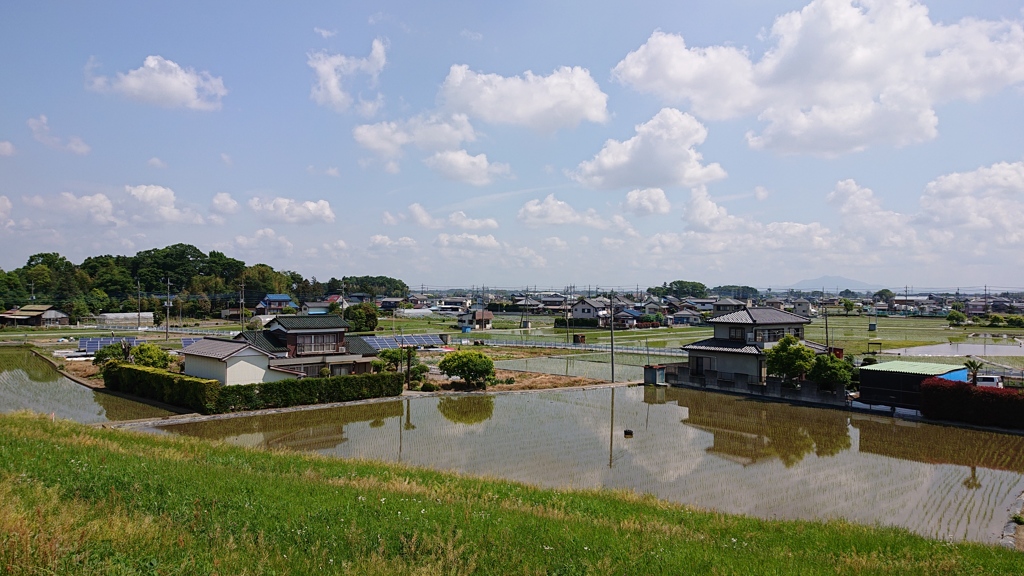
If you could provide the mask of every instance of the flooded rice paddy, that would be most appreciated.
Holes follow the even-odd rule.
[[[0,413],[27,410],[84,423],[90,423],[170,416],[171,412],[109,394],[94,391],[62,376],[50,363],[34,355],[29,349],[20,347],[0,347]]]
[[[905,348],[890,349],[882,352],[886,354],[896,354],[906,356],[964,356],[1005,357],[1024,356],[1024,347],[1018,343],[1008,344],[960,343],[953,342],[945,344],[938,344]]]
[[[1024,438],[916,423],[841,411],[806,408],[684,389],[620,387],[493,395],[452,395],[394,400],[345,407],[223,419],[160,427],[159,432],[221,440],[244,446],[293,449],[333,456],[399,462],[436,469],[502,478],[547,487],[626,489],[704,508],[768,518],[805,519],[843,518],[859,523],[902,526],[920,534],[941,539],[994,542],[1007,520],[1009,506],[1024,489]],[[633,430],[633,438],[624,438],[625,429]]]

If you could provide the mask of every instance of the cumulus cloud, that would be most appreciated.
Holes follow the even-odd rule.
[[[309,54],[307,63],[316,73],[316,82],[311,90],[311,98],[320,105],[329,107],[339,112],[343,112],[350,108],[354,99],[342,84],[343,78],[361,74],[369,77],[370,85],[375,85],[378,77],[386,64],[386,42],[381,39],[376,39],[372,42],[370,55],[366,58],[352,57],[339,54],[330,54],[322,51]]]
[[[441,248],[466,248],[475,249],[496,250],[501,248],[501,244],[497,241],[493,235],[482,236],[469,233],[464,233],[455,235],[440,233],[434,241],[434,245]]]
[[[35,140],[51,148],[58,150],[68,151],[78,155],[86,155],[92,149],[77,136],[68,137],[66,144],[64,139],[53,135],[50,130],[47,117],[41,114],[38,118],[30,118],[27,122]]]
[[[483,36],[481,33],[471,31],[467,29],[461,29],[460,36],[468,40],[474,41],[478,41],[482,40]]]
[[[338,33],[333,30],[329,30],[318,27],[314,27],[314,32],[319,35],[323,38],[330,38],[336,35]]]
[[[277,197],[269,201],[264,201],[257,197],[252,197],[247,204],[254,212],[262,213],[269,218],[291,224],[312,222],[318,220],[328,223],[334,222],[335,216],[329,202],[325,200],[311,201],[300,201],[288,198]]]
[[[234,240],[235,245],[241,250],[251,252],[257,251],[262,252],[269,251],[286,255],[290,255],[293,251],[294,246],[286,237],[278,234],[271,228],[258,229],[252,236],[237,235]]]
[[[198,72],[191,68],[185,68],[156,54],[146,57],[141,67],[125,73],[117,73],[115,77],[93,76],[92,71],[96,65],[92,59],[86,67],[87,85],[90,89],[104,93],[117,93],[130,99],[167,108],[185,108],[204,111],[220,110],[222,98],[228,93],[221,78],[212,76],[208,71]]]
[[[9,141],[0,141],[0,156],[11,156],[15,154],[16,149],[13,143]]]
[[[239,203],[228,193],[224,192],[220,192],[213,197],[211,206],[212,210],[218,213],[226,215],[233,214],[237,212],[239,208]]]
[[[14,222],[10,218],[13,208],[12,203],[7,196],[0,196],[0,227],[8,228],[13,226]]]
[[[603,123],[609,118],[606,106],[607,97],[584,67],[560,67],[547,76],[536,75],[528,70],[523,76],[505,77],[495,74],[483,74],[472,71],[465,65],[453,65],[442,86],[440,97],[448,107],[468,114],[489,123],[521,125],[543,132],[550,132],[561,128],[574,127],[584,121]]]
[[[408,145],[413,145],[422,150],[432,151],[450,149],[460,146],[463,142],[473,142],[476,138],[475,132],[466,114],[436,115],[419,115],[400,122],[381,122],[376,124],[360,125],[353,128],[353,137],[360,146],[375,153],[383,158],[396,158],[402,156],[403,148]]]
[[[390,213],[389,211],[384,211],[382,215],[382,223],[386,225],[398,225],[398,218]]]
[[[57,203],[51,205],[64,212],[87,217],[90,223],[100,226],[119,226],[126,223],[116,216],[113,203],[107,195],[100,193],[78,197],[68,192],[63,192],[59,195]]]
[[[470,230],[476,230],[488,228],[499,228],[498,222],[493,218],[476,219],[470,218],[462,211],[457,211],[450,214],[447,222],[452,226],[463,229]]]
[[[408,208],[410,214],[413,221],[418,225],[426,228],[430,228],[434,229],[443,227],[443,221],[432,217],[424,207],[418,203],[413,203]]]
[[[459,150],[438,152],[424,160],[425,164],[449,180],[461,182],[476,186],[489,185],[496,177],[509,175],[511,170],[509,165],[504,163],[492,163],[488,161],[486,154],[471,155],[465,150]]]
[[[137,221],[154,221],[166,223],[201,224],[205,221],[202,216],[188,208],[180,208],[176,206],[177,199],[173,189],[156,185],[140,185],[138,186],[125,186],[125,191],[133,198],[138,201],[146,212],[138,214],[133,218]]]
[[[322,245],[323,249],[329,252],[333,252],[344,251],[348,249],[348,244],[343,240],[339,239],[332,242],[325,243]]]
[[[221,153],[220,156],[222,163],[226,165],[227,166],[232,166],[233,164],[233,160],[231,156],[225,153]]]
[[[767,199],[770,194],[769,190],[761,186],[756,186],[754,190],[754,195],[755,199],[759,201],[763,201]]]
[[[528,226],[533,227],[548,225],[556,225],[577,224],[602,229],[609,228],[609,222],[599,216],[594,209],[589,209],[585,212],[579,212],[566,202],[556,199],[554,194],[549,194],[544,200],[534,199],[527,202],[522,206],[517,215],[518,219]]]
[[[370,237],[368,249],[376,251],[392,249],[415,249],[418,243],[413,239],[409,237],[402,237],[393,240],[388,235],[374,235]]]
[[[158,157],[151,157],[147,162],[147,166],[155,168],[162,169],[167,167],[167,164]]]
[[[969,172],[948,174],[934,180],[926,186],[920,201],[922,211],[921,220],[929,229],[951,233],[957,244],[973,243],[981,247],[993,245],[1019,248],[1024,236],[1020,223],[1024,220],[1024,162],[1007,163],[1003,162]]]
[[[876,2],[852,0],[813,0],[805,8],[777,17],[767,37],[773,43],[756,62],[745,49],[726,46],[688,48],[681,36],[657,31],[642,46],[625,57],[613,70],[613,79],[675,105],[688,104],[698,117],[714,120],[756,115],[764,128],[747,134],[749,146],[786,152],[832,155],[862,150],[876,144],[901,146],[933,139],[937,134],[936,104],[957,100],[973,100],[1024,81],[1024,29],[1019,21],[991,21],[969,18],[947,25],[931,21],[927,7],[915,0]]]
[[[646,189],[639,189],[630,191],[627,195],[625,206],[626,211],[639,215],[662,214],[668,213],[671,209],[671,205],[663,190],[659,188],[648,188]]]
[[[703,156],[693,148],[704,142],[707,134],[705,127],[692,116],[671,108],[664,108],[649,121],[635,127],[636,136],[626,141],[609,140],[592,160],[582,162],[570,177],[591,188],[695,186],[723,178],[727,175],[718,163],[702,164]]]
[[[543,246],[549,249],[556,250],[563,250],[568,247],[568,243],[564,240],[556,236],[552,236],[544,239],[542,243]]]

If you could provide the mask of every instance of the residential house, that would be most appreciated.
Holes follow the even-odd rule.
[[[715,317],[741,310],[747,307],[750,303],[730,298],[724,298],[717,301],[713,304],[712,316]]]
[[[714,303],[718,300],[714,298],[684,298],[684,303],[690,306],[695,310],[699,312],[713,312],[714,308]]]
[[[804,341],[804,327],[811,321],[806,317],[768,307],[752,307],[713,318],[708,321],[714,328],[714,337],[683,346],[688,353],[688,377],[690,382],[733,382],[739,384],[764,384],[766,380],[765,351],[787,335],[792,335],[819,354],[826,353],[825,347],[820,344]]]
[[[320,315],[329,313],[330,308],[332,303],[328,301],[310,301],[308,302],[303,302],[299,313],[305,315]]]
[[[672,325],[697,325],[703,322],[703,316],[698,312],[691,310],[682,310],[671,315],[670,320]]]
[[[793,314],[809,318],[812,314],[813,309],[810,302],[806,299],[800,298],[793,302]]]
[[[255,347],[274,356],[269,362],[270,366],[301,372],[308,376],[317,376],[323,368],[327,368],[331,375],[337,375],[369,372],[371,362],[359,354],[350,353],[346,344],[346,333],[349,327],[348,323],[336,314],[303,316],[293,315],[279,316],[269,321],[261,331],[242,331],[234,340],[243,340]]]
[[[778,310],[784,310],[784,301],[779,298],[774,297],[766,300],[764,306],[774,308]]]
[[[274,355],[244,341],[209,337],[197,341],[182,350],[184,361],[184,374],[195,377],[216,380],[225,386],[277,381],[297,378],[303,376],[303,372],[277,366],[270,366]]]
[[[463,328],[468,327],[475,330],[487,330],[491,329],[494,316],[492,312],[485,310],[476,310],[464,313],[458,316],[458,325]]]
[[[556,293],[554,294],[546,294],[541,296],[540,300],[542,308],[546,313],[557,314],[563,314],[568,306],[568,300],[566,296]]]
[[[300,308],[288,294],[267,294],[256,306],[255,311],[257,315],[275,315],[283,313],[284,308],[291,308],[297,312]]]
[[[631,309],[624,309],[614,315],[615,328],[631,329],[635,327],[639,320],[642,314],[639,311]]]
[[[643,314],[655,315],[658,314],[663,314],[666,310],[665,306],[656,298],[649,296],[644,301],[634,304],[634,309],[639,311]]]
[[[389,297],[379,300],[378,306],[381,311],[393,311],[399,308],[406,300],[405,298],[395,297]]]
[[[69,316],[51,305],[28,305],[12,309],[0,314],[0,325],[34,326],[40,327],[64,326],[69,324]]]
[[[438,299],[436,306],[438,312],[440,313],[459,314],[467,311],[472,303],[471,299],[464,297],[446,297]]]
[[[407,299],[409,303],[415,307],[420,305],[429,306],[430,302],[430,298],[426,295],[422,294],[411,294]]]
[[[608,317],[608,303],[606,299],[600,298],[586,298],[578,301],[571,307],[571,314],[572,318],[581,319],[603,319]]]

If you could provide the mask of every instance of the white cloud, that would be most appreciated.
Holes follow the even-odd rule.
[[[176,195],[172,189],[156,185],[141,185],[137,186],[125,186],[125,191],[150,212],[135,215],[134,220],[139,221],[155,221],[167,223],[201,224],[205,221],[202,216],[188,208],[182,209],[176,206]]]
[[[0,196],[0,227],[6,228],[14,226],[14,222],[10,218],[13,208],[12,203],[7,196]]]
[[[489,163],[486,154],[471,155],[463,149],[454,151],[446,151],[438,152],[424,160],[424,163],[447,179],[477,186],[483,186],[491,183],[495,177],[508,175],[511,171],[509,165],[504,163]]]
[[[432,151],[450,149],[460,146],[464,142],[473,142],[476,138],[475,132],[465,113],[446,115],[420,115],[401,122],[384,122],[373,124],[356,126],[353,130],[353,137],[360,146],[373,152],[384,158],[394,158],[401,157],[404,146],[413,145],[423,150]]]
[[[922,227],[950,232],[956,243],[962,246],[974,244],[980,248],[995,245],[1019,250],[1024,234],[1021,224],[1024,220],[1024,162],[1008,163],[1003,162],[969,172],[944,175],[928,184],[920,200]]]
[[[659,188],[649,188],[645,189],[639,189],[630,191],[627,195],[625,206],[626,210],[638,215],[665,214],[671,211],[671,205],[663,190]]]
[[[416,224],[425,228],[437,229],[443,227],[443,221],[432,217],[426,209],[421,205],[417,203],[413,203],[408,208],[410,214],[412,219]]]
[[[474,32],[467,29],[461,29],[460,36],[466,39],[477,42],[483,40],[483,35],[478,32]]]
[[[11,156],[15,154],[16,150],[14,144],[9,141],[0,141],[0,156]]]
[[[151,157],[147,162],[147,166],[155,168],[162,169],[167,167],[167,164],[158,157]]]
[[[377,251],[391,249],[415,249],[418,243],[413,239],[409,237],[402,237],[393,240],[388,235],[374,235],[370,237],[369,249]]]
[[[348,249],[348,244],[343,240],[339,239],[332,242],[322,244],[323,249],[327,251],[332,252],[344,251]]]
[[[664,108],[648,122],[635,127],[636,136],[623,142],[610,139],[592,160],[582,162],[571,176],[584,185],[594,188],[695,186],[723,178],[727,175],[718,163],[702,165],[702,155],[693,148],[704,142],[707,135],[705,127],[692,116],[671,108]]]
[[[556,236],[552,236],[545,239],[542,243],[543,246],[549,249],[556,250],[563,250],[568,247],[568,243],[564,240]]]
[[[92,59],[86,67],[87,84],[90,89],[105,93],[111,92],[120,94],[130,99],[167,108],[185,108],[204,111],[219,110],[221,106],[221,100],[228,92],[221,78],[212,76],[208,71],[197,72],[191,68],[184,68],[172,61],[157,55],[149,55],[144,61],[142,66],[127,73],[119,73],[114,77],[92,76],[92,70],[96,65]]]
[[[212,210],[218,213],[226,215],[236,213],[239,208],[239,204],[229,193],[221,192],[215,195],[212,200]]]
[[[849,248],[859,252],[877,252],[877,248],[911,249],[916,247],[918,243],[917,234],[911,223],[909,216],[883,209],[880,201],[870,189],[861,187],[853,180],[839,181],[827,198],[830,203],[837,206],[842,217],[842,230],[852,242]]]
[[[339,112],[344,112],[353,104],[353,98],[342,84],[343,77],[349,77],[358,74],[369,76],[371,85],[375,85],[377,79],[386,64],[386,41],[376,38],[372,43],[370,55],[365,58],[352,57],[339,54],[329,54],[325,52],[309,53],[307,64],[316,72],[316,82],[311,91],[311,98],[320,105],[327,106]]]
[[[326,169],[324,173],[329,176],[336,177],[340,177],[340,172],[338,168],[336,167],[330,167]]]
[[[256,231],[253,236],[249,237],[242,235],[236,235],[234,242],[238,249],[250,252],[258,252],[263,253],[268,250],[285,255],[290,255],[293,251],[294,246],[286,237],[278,234],[271,228],[264,228]]]
[[[769,190],[761,186],[756,186],[754,190],[754,195],[755,199],[759,201],[763,201],[767,199],[770,194]]]
[[[607,98],[585,68],[577,67],[561,67],[548,76],[539,76],[527,71],[523,76],[505,77],[495,74],[482,74],[472,71],[465,65],[453,65],[441,89],[441,98],[447,106],[490,123],[524,125],[542,132],[551,132],[561,128],[574,127],[583,121],[603,123],[608,119],[606,104]]]
[[[448,222],[451,226],[468,230],[475,230],[489,228],[499,228],[498,222],[493,218],[476,219],[468,218],[466,214],[462,211],[457,211],[449,214]]]
[[[334,37],[337,33],[337,31],[324,29],[318,27],[314,27],[314,32],[319,35],[323,38],[329,38]]]
[[[600,217],[595,210],[590,209],[582,213],[578,212],[567,203],[555,198],[553,194],[549,194],[544,200],[534,199],[525,203],[518,213],[517,218],[528,226],[533,227],[547,225],[556,225],[577,224],[602,229],[609,228],[609,223]]]
[[[53,149],[68,151],[78,155],[85,155],[89,153],[91,148],[76,136],[69,137],[66,145],[62,138],[52,135],[48,124],[48,120],[45,115],[41,115],[37,118],[30,118],[27,123],[33,135],[34,139]]]
[[[233,164],[233,160],[231,156],[225,153],[221,153],[220,156],[222,163],[226,165],[227,166],[232,166]]]
[[[789,152],[832,155],[861,150],[876,144],[901,146],[933,139],[937,133],[936,105],[955,100],[973,100],[1024,81],[1024,29],[1019,21],[991,21],[969,18],[947,25],[931,21],[927,7],[914,0],[887,2],[844,0],[813,0],[804,9],[777,17],[768,36],[773,43],[756,63],[745,50],[727,46],[688,48],[681,36],[655,31],[643,46],[627,55],[612,71],[615,79],[642,92],[649,92],[672,104],[689,103],[695,115],[714,120],[755,114],[766,126],[758,133],[751,131],[747,137],[750,146]]]
[[[384,211],[382,215],[382,223],[386,225],[398,225],[398,219],[388,211]]]
[[[269,201],[264,201],[257,197],[252,197],[247,204],[255,212],[264,214],[269,218],[291,224],[312,222],[318,220],[328,223],[334,222],[335,216],[328,200],[308,201],[300,201],[288,198],[277,197]]]
[[[100,193],[78,197],[68,192],[63,192],[59,195],[58,202],[49,206],[55,206],[60,210],[67,213],[83,216],[87,216],[90,223],[101,226],[120,226],[126,222],[115,216],[113,202],[104,194]]]
[[[442,233],[437,236],[433,245],[443,248],[462,248],[492,250],[496,250],[501,248],[501,244],[491,235],[482,236],[468,233],[453,235]]]

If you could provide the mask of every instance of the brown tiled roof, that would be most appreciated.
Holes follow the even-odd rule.
[[[719,324],[749,324],[753,325],[788,324],[807,324],[811,321],[806,317],[769,307],[752,307],[722,315],[711,319],[708,323]]]
[[[711,338],[686,345],[681,348],[689,352],[696,351],[721,352],[756,355],[762,355],[761,351],[756,345],[737,340],[719,339]]]

